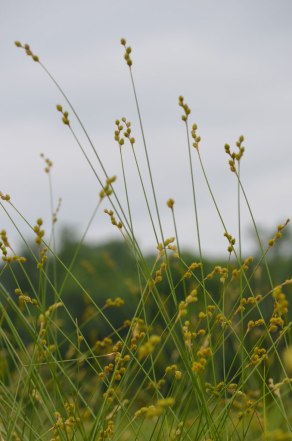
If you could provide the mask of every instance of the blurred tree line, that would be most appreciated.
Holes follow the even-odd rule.
[[[27,249],[22,250],[21,255],[28,258],[24,265],[25,272],[17,262],[11,264],[12,271],[9,266],[4,269],[4,263],[0,264],[0,283],[15,300],[14,288],[20,287],[23,292],[33,297],[32,286],[37,291],[42,290],[46,306],[50,305],[60,297],[67,306],[71,315],[81,327],[83,323],[84,332],[92,335],[92,339],[103,338],[110,333],[111,329],[106,321],[99,316],[91,320],[90,315],[96,315],[96,309],[88,297],[87,293],[99,307],[104,307],[108,299],[122,298],[126,304],[118,308],[108,308],[106,313],[110,322],[118,329],[125,320],[132,318],[140,299],[141,285],[145,287],[145,280],[139,279],[135,257],[126,243],[119,241],[113,241],[102,245],[85,243],[80,248],[74,234],[69,230],[65,230],[61,237],[57,260],[52,257],[47,260],[46,269],[50,282],[44,278],[40,279],[40,272],[37,268],[36,262]],[[267,258],[274,286],[292,277],[292,238],[291,229],[286,228],[281,239],[269,251]],[[194,287],[194,279],[185,279],[183,284],[179,283],[185,269],[177,258],[169,257],[170,266],[174,285],[179,284],[176,293],[178,302],[184,299],[187,291]],[[263,261],[250,280],[255,293],[267,293],[270,289],[269,280]],[[217,260],[209,259],[204,260],[204,271],[205,275],[211,272],[217,265],[229,267],[231,272],[236,265],[229,262],[228,257]],[[218,276],[206,282],[207,289],[218,302],[222,288]],[[167,298],[170,294],[170,288],[166,276],[157,287],[161,296]],[[199,261],[198,257],[185,250],[182,254],[183,261],[188,265],[195,261]],[[158,309],[153,302],[149,302],[149,318],[154,317]],[[248,271],[249,276],[261,258],[260,254],[255,254],[253,262]],[[157,256],[149,254],[145,258],[146,265],[151,268]],[[74,325],[64,317],[63,329],[73,329]],[[263,242],[266,244],[271,234],[262,234]],[[34,247],[35,254],[40,252]],[[68,273],[68,267],[74,278]],[[199,279],[201,273],[196,270]],[[291,286],[286,290],[292,292]],[[238,295],[238,291],[234,291],[234,295]]]

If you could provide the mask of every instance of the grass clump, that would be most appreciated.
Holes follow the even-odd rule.
[[[1,206],[25,244],[24,256],[17,255],[10,243],[6,231],[1,231],[0,308],[0,432],[2,440],[182,440],[198,441],[241,440],[292,440],[291,420],[292,347],[288,295],[291,291],[292,279],[287,278],[274,284],[269,254],[287,226],[288,220],[277,227],[274,236],[266,243],[262,242],[241,180],[240,165],[245,151],[243,135],[239,137],[234,151],[226,144],[225,149],[238,191],[238,232],[236,238],[229,232],[211,188],[200,152],[201,139],[197,124],[189,125],[191,110],[181,95],[178,102],[183,112],[181,119],[185,127],[195,224],[198,246],[196,254],[188,254],[181,250],[176,219],[175,201],[171,198],[166,201],[173,220],[173,236],[165,237],[143,126],[133,72],[132,48],[122,39],[125,61],[128,68],[138,115],[146,164],[146,177],[134,151],[141,147],[135,141],[131,122],[123,116],[115,121],[114,138],[119,148],[126,205],[122,205],[115,189],[116,176],[109,176],[95,147],[76,111],[61,87],[29,45],[16,42],[44,71],[60,91],[64,104],[57,104],[56,108],[100,185],[97,205],[79,242],[71,241],[63,254],[56,242],[55,232],[61,201],[54,210],[51,175],[52,161],[42,154],[49,179],[52,217],[50,232],[46,232],[41,217],[32,226],[13,203],[9,195],[1,192]],[[226,239],[227,257],[220,262],[210,262],[202,251],[194,169],[195,161],[201,167],[208,192],[215,206]],[[144,255],[136,238],[131,199],[128,189],[123,152],[126,145],[131,149],[141,187],[141,191],[157,243],[152,258]],[[86,234],[96,215],[100,214],[105,203],[104,213],[123,240],[123,245],[115,246],[111,256],[105,250],[96,255],[85,243]],[[240,206],[243,202],[247,205],[259,244],[260,256],[242,256]],[[101,168],[102,177],[97,171],[75,131],[70,114],[75,116]],[[22,217],[34,234],[33,245],[24,238],[15,221],[16,216]],[[151,191],[146,192],[145,179],[150,179]],[[102,273],[96,270],[97,263],[103,268]]]

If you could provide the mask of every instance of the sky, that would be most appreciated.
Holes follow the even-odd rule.
[[[119,149],[114,139],[115,120],[124,116],[131,121],[136,151],[156,226],[157,222],[137,112],[128,68],[123,58],[124,51],[119,41],[123,36],[132,48],[133,71],[164,236],[169,237],[174,235],[171,213],[165,202],[173,197],[180,245],[196,254],[198,247],[185,126],[181,118],[182,111],[178,104],[178,96],[182,94],[191,109],[190,124],[196,123],[201,137],[200,151],[212,190],[229,233],[238,238],[237,184],[235,175],[230,172],[224,146],[227,142],[233,149],[239,136],[244,134],[246,150],[241,165],[241,179],[257,225],[273,234],[278,224],[292,216],[291,177],[292,153],[291,142],[292,88],[292,4],[290,0],[220,0],[145,1],[41,0],[11,1],[0,0],[0,50],[1,54],[0,111],[0,191],[10,194],[12,203],[32,226],[38,217],[43,217],[46,231],[50,230],[51,209],[49,183],[40,154],[44,153],[52,162],[53,207],[63,198],[56,227],[59,232],[65,225],[74,228],[78,236],[82,235],[97,204],[100,185],[68,128],[62,124],[56,103],[68,108],[64,99],[40,66],[13,45],[15,40],[30,44],[33,51],[61,85],[76,109],[91,138],[108,174],[118,176],[114,187],[125,209],[126,203]],[[192,157],[202,249],[203,254],[212,256],[225,254],[227,246],[223,227],[216,211],[194,149]],[[143,249],[154,252],[156,244],[130,147],[125,145],[123,151],[130,204],[136,236]],[[88,230],[87,240],[95,244],[121,237],[119,231],[111,225],[102,209],[111,207],[105,200]],[[32,237],[29,229],[19,215],[5,203],[10,218],[4,210],[0,210],[0,228],[5,228],[15,247],[22,243],[16,228],[26,237]],[[251,217],[241,194],[241,221],[243,249],[246,254],[255,247]],[[71,125],[103,182],[104,176],[77,121],[70,113]]]

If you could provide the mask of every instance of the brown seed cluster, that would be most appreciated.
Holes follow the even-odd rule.
[[[78,426],[80,419],[76,414],[75,409],[75,405],[71,402],[66,402],[64,405],[64,412],[63,416],[58,410],[54,414],[55,418],[55,422],[52,428],[54,436],[50,441],[60,441],[65,436],[66,439],[72,439],[73,435],[76,430],[76,426]]]
[[[167,200],[167,206],[171,209],[173,210],[174,205],[175,201],[171,198]]]
[[[173,242],[175,242],[175,237],[172,237],[165,239],[163,243],[159,243],[157,246],[157,249],[159,253],[160,258],[161,257],[165,254],[165,250],[168,249],[174,251],[178,250],[177,249],[175,245],[173,245]]]
[[[194,328],[194,325],[188,320],[187,320],[183,323],[182,330],[183,334],[184,342],[186,346],[189,351],[192,351],[195,339],[202,337],[206,335],[206,330],[202,328],[197,328],[199,327]]]
[[[186,271],[183,273],[182,278],[185,279],[189,279],[193,277],[193,271],[194,271],[202,267],[202,266],[201,262],[192,262],[188,267]]]
[[[236,241],[235,238],[234,238],[227,232],[225,232],[224,235],[224,237],[226,237],[229,243],[229,245],[227,249],[228,252],[231,253],[234,251],[234,246]]]
[[[57,104],[56,107],[57,111],[59,111],[62,115],[62,121],[65,125],[70,126],[70,122],[68,117],[69,115],[68,111],[64,111],[62,106],[59,104]]]
[[[208,348],[202,348],[198,351],[197,352],[198,361],[194,362],[192,366],[192,371],[196,373],[203,373],[206,367],[207,361],[207,359],[211,357],[212,355],[212,351],[210,347],[206,347]]]
[[[0,199],[4,201],[10,201],[10,196],[9,194],[5,194],[0,191]]]
[[[140,360],[144,359],[154,351],[156,347],[160,342],[161,341],[161,337],[158,335],[154,335],[151,335],[148,340],[139,347],[138,352],[138,356],[139,360]]]
[[[44,161],[46,165],[45,168],[45,173],[50,173],[50,171],[53,165],[53,163],[48,157],[47,159],[43,153],[41,153],[40,156]]]
[[[39,57],[33,53],[29,45],[28,44],[24,44],[24,45],[20,42],[19,41],[15,41],[15,46],[24,50],[25,50],[27,56],[31,57],[35,62],[39,62]]]
[[[248,297],[244,297],[240,299],[239,307],[237,309],[235,313],[236,314],[240,312],[244,312],[246,308],[247,305],[256,305],[260,303],[262,301],[263,297],[261,294],[256,294],[258,295]]]
[[[121,230],[123,226],[122,222],[121,221],[117,221],[114,214],[113,210],[111,210],[105,209],[104,212],[109,215],[112,225],[116,226],[117,228]]]
[[[125,142],[125,138],[128,139],[132,147],[134,146],[135,142],[135,138],[131,136],[132,129],[131,128],[131,122],[129,121],[124,117],[121,117],[121,122],[118,118],[115,122],[115,124],[117,127],[114,133],[114,137],[115,141],[117,141],[118,144],[121,148],[123,146]]]
[[[106,423],[106,427],[99,432],[97,439],[97,441],[104,441],[107,439],[111,439],[113,434],[114,434],[114,421],[111,419],[109,419]]]
[[[246,258],[240,268],[234,268],[232,271],[232,278],[233,280],[238,278],[241,273],[248,270],[250,265],[253,261],[253,259],[250,255],[250,257]]]
[[[189,116],[191,112],[191,110],[188,106],[184,101],[184,100],[183,96],[179,96],[179,102],[178,100],[179,106],[183,108],[184,113],[181,118],[184,122],[187,122]]]
[[[53,214],[52,217],[52,221],[54,225],[58,220],[58,217],[62,202],[62,199],[60,198],[59,197],[58,202],[56,209]]]
[[[194,148],[198,150],[199,148],[199,144],[201,140],[201,138],[197,133],[197,124],[193,124],[192,128],[191,135],[193,139],[193,144],[192,144]]]
[[[220,279],[219,279],[222,284],[224,284],[228,278],[228,276],[229,272],[227,267],[223,267],[219,265],[216,265],[212,271],[206,275],[206,280],[210,280],[214,278],[215,275],[219,275],[220,277]]]
[[[236,163],[236,162],[239,163],[244,153],[245,149],[246,148],[242,145],[244,141],[244,137],[241,135],[236,143],[236,147],[238,148],[238,152],[232,151],[231,152],[231,148],[229,144],[225,144],[225,151],[230,158],[229,162],[230,170],[235,173],[237,172]]]
[[[252,354],[251,354],[249,366],[256,365],[268,358],[267,350],[265,348],[261,348],[257,346],[253,349],[253,350]]]
[[[105,198],[105,197],[109,197],[113,192],[112,185],[116,180],[116,176],[112,176],[114,177],[109,177],[106,179],[106,183],[102,190],[100,191],[99,196],[101,200]]]
[[[133,63],[130,55],[132,52],[132,48],[129,46],[127,46],[127,43],[125,39],[123,37],[120,41],[122,46],[124,46],[125,49],[124,58],[126,62],[130,69]]]
[[[0,231],[0,250],[2,254],[2,260],[7,264],[14,262],[24,263],[27,259],[26,258],[22,256],[18,256],[12,249],[9,243],[6,230],[5,231],[4,229]],[[13,254],[12,255],[8,255],[8,249],[10,249],[11,250]]]
[[[270,319],[269,324],[269,332],[276,332],[281,329],[283,328],[284,324],[283,316],[285,316],[288,312],[288,307],[289,303],[287,299],[286,300],[286,296],[283,292],[281,286],[278,286],[274,288],[272,295],[274,299],[274,306],[272,316]]]
[[[120,297],[118,297],[114,299],[110,298],[107,299],[105,305],[107,307],[119,307],[123,305],[124,305],[124,300]]]
[[[274,236],[270,241],[269,239],[268,246],[270,247],[274,246],[275,242],[281,238],[282,234],[282,232],[286,226],[287,226],[290,221],[288,218],[284,224],[279,224],[277,228],[277,231]]]
[[[28,295],[23,293],[20,288],[16,288],[15,291],[15,293],[18,297],[19,305],[20,309],[23,309],[23,306],[26,304],[30,304],[38,306],[39,304],[37,300],[33,298],[32,298]]]
[[[41,228],[43,224],[43,220],[40,218],[38,218],[36,222],[36,224],[33,228],[34,233],[35,231],[36,236],[35,241],[37,245],[40,245],[42,242],[43,238],[45,234],[45,231]]]
[[[168,398],[163,398],[159,400],[155,404],[147,406],[144,406],[137,411],[135,413],[135,418],[142,416],[146,418],[154,418],[160,416],[167,408],[172,407],[175,403],[175,399],[171,397],[166,397]]]

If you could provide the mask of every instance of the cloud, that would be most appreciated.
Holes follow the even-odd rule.
[[[183,5],[175,1],[147,2],[86,2],[86,7],[79,2],[51,0],[50,4],[30,2],[7,5],[0,32],[2,42],[1,55],[3,61],[0,88],[1,98],[0,110],[1,156],[5,155],[5,166],[1,173],[0,190],[11,193],[19,206],[32,220],[39,215],[40,205],[49,223],[49,205],[46,201],[47,184],[38,155],[42,151],[53,160],[55,197],[61,195],[64,199],[60,217],[64,223],[76,223],[83,229],[94,206],[99,187],[93,174],[69,132],[62,124],[54,106],[59,102],[67,108],[64,100],[39,67],[13,46],[12,42],[17,39],[29,42],[58,80],[77,109],[109,173],[118,175],[117,190],[125,203],[125,197],[118,149],[113,139],[114,121],[124,115],[132,121],[134,135],[137,140],[135,147],[146,180],[145,185],[153,205],[142,140],[129,73],[123,59],[123,49],[118,41],[124,35],[133,47],[134,73],[152,170],[163,223],[171,236],[173,228],[165,202],[169,196],[176,200],[182,243],[189,245],[191,236],[195,244],[194,219],[185,128],[180,118],[181,111],[177,103],[178,94],[183,94],[192,111],[190,120],[197,123],[202,137],[201,150],[205,165],[218,202],[232,230],[236,232],[236,183],[228,168],[223,146],[227,142],[233,145],[242,132],[246,137],[246,152],[242,168],[242,178],[259,222],[269,225],[276,224],[283,213],[285,218],[292,211],[289,185],[292,156],[290,144],[291,86],[292,62],[289,56],[292,35],[289,19],[292,7],[289,1],[281,1],[281,7],[273,1],[215,2],[186,1]],[[194,168],[197,185],[202,231],[206,252],[219,253],[225,246],[220,224],[194,153]],[[149,222],[134,161],[129,151],[124,149],[130,198],[137,226],[137,233],[146,249],[153,246],[153,235],[149,230]],[[103,179],[103,174],[80,128],[70,112],[74,129]],[[92,227],[91,237],[107,237],[111,230],[104,221]],[[243,228],[248,230],[250,223],[249,215],[243,209]],[[6,225],[7,219],[1,213],[1,222]]]

